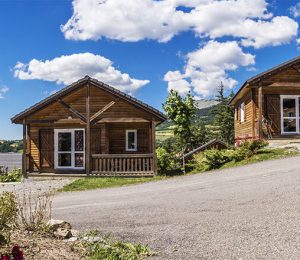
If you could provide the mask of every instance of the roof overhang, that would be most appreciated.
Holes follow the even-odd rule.
[[[261,73],[247,80],[242,86],[239,90],[231,99],[228,103],[230,105],[234,106],[247,91],[248,88],[255,87],[261,85],[261,82],[270,77],[288,68],[293,68],[297,71],[300,72],[300,70],[294,67],[300,63],[300,56],[297,57],[281,64]]]
[[[102,82],[92,78],[86,75],[85,77],[70,85],[57,92],[43,100],[39,102],[25,110],[11,118],[12,123],[16,123],[16,124],[20,123],[32,114],[40,110],[66,96],[73,91],[79,88],[88,83],[124,100],[130,103],[135,106],[144,110],[152,115],[162,122],[168,119],[163,113],[156,109],[129,95],[122,92],[117,89],[110,86]]]

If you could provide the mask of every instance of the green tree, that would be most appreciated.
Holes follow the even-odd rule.
[[[205,124],[202,119],[196,118],[195,119],[191,128],[191,133],[190,150],[194,149],[204,144],[208,141],[209,134],[209,130],[206,128]]]
[[[219,103],[216,107],[215,112],[215,116],[214,125],[218,127],[220,135],[220,138],[224,141],[229,144],[233,144],[234,142],[234,110],[230,105],[229,107],[228,103],[230,99],[233,95],[233,93],[232,92],[229,96],[225,97],[224,90],[224,86],[222,82],[221,83],[218,89],[218,94],[217,92],[216,100],[220,102]]]
[[[175,136],[178,138],[181,151],[181,155],[183,159],[183,170],[185,174],[185,162],[183,156],[185,153],[189,144],[191,143],[192,131],[192,121],[196,113],[195,101],[189,92],[184,98],[179,95],[177,91],[172,90],[169,94],[163,106],[164,109],[167,114],[169,119],[175,124],[174,131]]]

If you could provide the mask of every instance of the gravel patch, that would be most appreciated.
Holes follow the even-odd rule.
[[[75,180],[76,179],[70,178],[62,178],[60,179],[48,179],[42,180],[28,179],[24,179],[23,182],[15,183],[0,183],[0,193],[6,191],[21,193],[26,192],[30,192],[33,194],[38,194],[59,189]]]

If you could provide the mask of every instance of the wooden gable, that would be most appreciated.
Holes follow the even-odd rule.
[[[80,117],[80,115],[86,118],[86,85],[90,84],[90,116],[95,119],[108,118],[113,120],[113,118],[123,118],[123,120],[127,118],[134,118],[140,120],[162,122],[167,118],[157,110],[121,92],[95,80],[91,79],[82,84],[73,86],[73,89],[65,89],[69,91],[65,95],[63,92],[59,95],[51,97],[41,102],[29,109],[16,116],[11,120],[15,123],[21,123],[22,118],[26,118],[27,121],[36,123],[42,120],[51,122],[55,122],[67,120],[81,120],[83,124],[85,120]],[[72,112],[74,109],[78,114]],[[97,116],[100,112],[101,116]],[[101,109],[105,110],[104,113]]]

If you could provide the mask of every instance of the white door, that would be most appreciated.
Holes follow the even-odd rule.
[[[85,134],[84,129],[55,129],[55,168],[60,169],[69,169],[67,168],[76,169],[85,169]]]

